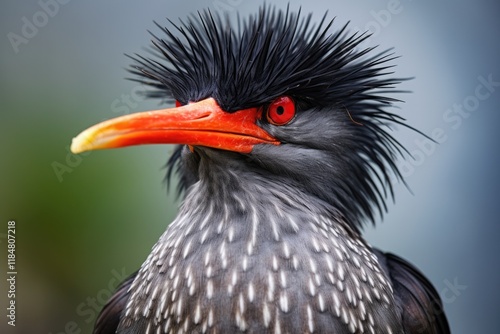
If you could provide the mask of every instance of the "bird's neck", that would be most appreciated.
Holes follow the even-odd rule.
[[[369,246],[336,215],[307,196],[283,184],[268,182],[266,175],[238,173],[236,169],[211,168],[207,175],[200,174],[200,180],[190,187],[177,217],[160,239],[139,272],[130,289],[130,296],[122,326],[141,320],[152,324],[162,318],[168,318],[170,329],[188,325],[187,331],[198,331],[213,326],[232,331],[253,329],[257,332],[283,325],[279,317],[291,317],[304,324],[315,325],[308,316],[313,306],[323,313],[328,306],[339,320],[316,330],[329,330],[334,326],[340,333],[343,328],[357,329],[358,318],[367,321],[381,304],[389,312],[382,316],[393,319],[394,315],[389,305],[393,304],[392,289]],[[387,331],[367,322],[365,326],[372,326],[375,332]],[[250,323],[245,321],[246,316],[263,321]],[[236,303],[219,302],[228,298]],[[211,323],[211,319],[218,319],[218,324]],[[311,331],[315,328],[303,329]]]
[[[280,182],[259,170],[252,170],[246,166],[240,169],[238,163],[230,166],[211,163],[210,168],[202,168],[203,160],[200,167],[199,181],[190,188],[180,209],[178,217],[169,229],[182,230],[185,235],[192,230],[206,231],[207,236],[212,232],[220,235],[227,231],[229,237],[249,235],[256,232],[251,229],[257,228],[267,231],[266,236],[272,236],[276,242],[290,234],[300,234],[306,222],[326,228],[341,229],[349,239],[361,239],[360,235],[346,223],[341,213],[333,206],[315,197],[290,183]]]

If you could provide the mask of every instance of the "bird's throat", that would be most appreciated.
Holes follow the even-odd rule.
[[[204,182],[202,178],[190,188],[177,217],[160,239],[138,274],[131,288],[126,314],[121,323],[122,328],[133,323],[154,323],[166,317],[169,329],[199,332],[211,328],[226,332],[245,330],[263,332],[275,328],[308,331],[323,331],[337,328],[339,332],[371,326],[375,332],[387,332],[387,328],[382,328],[373,322],[375,310],[382,306],[387,312],[383,314],[384,324],[396,323],[391,285],[379,267],[376,257],[361,239],[354,239],[352,233],[342,224],[323,210],[304,200],[303,196],[295,196],[283,186],[274,187],[265,183],[262,177],[246,185],[241,175],[234,181],[231,175],[226,175],[224,180]],[[329,321],[322,322],[312,318],[315,313],[330,313]],[[303,198],[299,203],[295,198]]]

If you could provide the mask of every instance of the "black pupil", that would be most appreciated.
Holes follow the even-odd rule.
[[[284,111],[284,107],[282,106],[278,106],[276,110],[277,114],[279,115],[283,115]]]

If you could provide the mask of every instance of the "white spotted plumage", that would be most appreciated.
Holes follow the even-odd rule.
[[[394,299],[389,281],[380,269],[376,257],[372,255],[368,245],[351,240],[351,231],[344,228],[341,221],[335,221],[324,213],[317,213],[314,219],[301,220],[299,212],[304,210],[304,203],[293,203],[297,211],[289,212],[273,203],[265,210],[256,210],[251,202],[238,204],[238,210],[247,209],[248,215],[240,221],[233,221],[229,206],[207,201],[206,215],[194,219],[187,204],[182,207],[180,216],[176,219],[154,247],[131,286],[129,300],[126,306],[123,324],[144,319],[152,329],[158,323],[169,324],[165,328],[166,332],[210,332],[230,326],[235,330],[271,330],[277,333],[289,331],[283,317],[290,316],[303,324],[306,332],[321,332],[324,324],[318,322],[315,313],[330,314],[332,323],[350,333],[362,333],[379,332],[381,327],[374,320],[374,311],[380,305],[394,305]],[[194,187],[185,202],[193,201],[197,203],[196,195],[202,193]],[[306,242],[302,238],[303,233],[314,233],[315,237]],[[237,240],[242,240],[246,246],[242,248],[238,246]],[[186,224],[195,225],[185,234]],[[219,300],[235,300],[223,304]],[[392,313],[388,311],[385,317],[393,317]],[[298,228],[283,228],[283,226],[298,226]],[[296,285],[298,279],[303,281],[302,285]]]

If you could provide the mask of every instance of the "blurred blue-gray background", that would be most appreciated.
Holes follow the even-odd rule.
[[[165,172],[163,168],[170,150],[169,146],[153,146],[94,152],[76,157],[68,152],[71,138],[85,128],[102,120],[135,111],[158,108],[158,101],[145,101],[136,93],[142,87],[124,79],[129,61],[123,54],[141,52],[149,43],[148,29],[158,33],[153,20],[166,24],[167,17],[175,21],[203,8],[231,13],[255,13],[260,3],[247,0],[147,1],[109,1],[27,0],[2,2],[0,12],[0,237],[2,273],[6,273],[7,221],[16,220],[17,272],[17,327],[8,326],[6,317],[7,297],[5,274],[0,275],[0,332],[7,333],[88,333],[100,309],[118,281],[138,268],[175,213],[178,203],[162,182]],[[497,333],[500,293],[499,193],[500,89],[500,5],[497,0],[463,1],[432,1],[390,0],[378,1],[290,0],[291,9],[302,8],[320,18],[326,10],[337,19],[336,28],[351,20],[351,30],[369,30],[374,34],[365,45],[380,45],[381,49],[393,48],[398,55],[396,73],[402,77],[416,77],[400,87],[413,93],[397,96],[405,100],[399,111],[412,125],[436,139],[440,144],[431,143],[413,132],[401,129],[395,134],[416,158],[400,165],[412,193],[401,184],[396,185],[396,200],[376,229],[367,226],[366,234],[372,244],[405,257],[423,270],[443,297],[453,333]],[[286,2],[266,1],[284,7]]]

